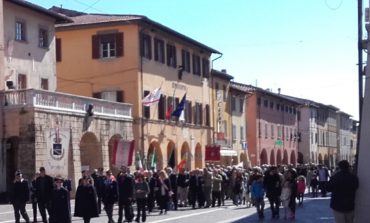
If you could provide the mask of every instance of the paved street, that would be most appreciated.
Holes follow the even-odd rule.
[[[243,206],[235,207],[237,206],[232,205],[230,200],[228,200],[227,205],[219,208],[197,209],[193,210],[189,208],[181,208],[177,211],[171,211],[166,215],[159,215],[158,212],[154,212],[147,217],[147,222],[152,223],[160,223],[164,222],[179,223],[205,223],[209,222],[226,223],[233,222],[233,223],[256,222],[272,222],[276,223],[285,222],[292,222],[307,223],[311,222],[320,223],[330,223],[334,222],[331,211],[329,207],[329,197],[325,198],[306,198],[303,206],[297,207],[296,220],[292,221],[282,219],[278,220],[272,220],[268,204],[266,201],[265,214],[265,219],[260,221],[259,221],[254,207],[250,208]],[[0,205],[0,223],[7,223],[14,222],[13,211],[11,205]],[[91,222],[96,223],[107,222],[107,218],[105,214],[103,214],[98,218],[94,218]],[[32,214],[32,209],[30,205],[27,205],[27,210],[30,217]],[[81,218],[73,218],[73,222],[80,223],[78,222],[83,222]],[[114,212],[115,214],[114,219],[117,220],[117,207]],[[73,201],[72,203],[72,211],[73,209]],[[281,216],[283,210],[281,208]]]

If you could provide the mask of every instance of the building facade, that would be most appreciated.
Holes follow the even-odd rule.
[[[72,20],[25,1],[1,1],[1,33],[0,44],[4,49],[0,59],[4,64],[0,68],[0,81],[2,88],[0,95],[0,132],[1,136],[0,159],[0,190],[1,200],[14,178],[15,170],[21,170],[25,178],[31,180],[41,166],[45,167],[47,174],[53,176],[60,175],[65,178],[70,178],[75,187],[81,175],[81,170],[86,169],[92,170],[99,167],[110,168],[110,156],[109,149],[116,139],[133,140],[131,105],[106,101],[97,99],[55,92],[56,86],[56,52],[54,23],[70,22]],[[91,111],[87,111],[92,104]]]
[[[188,169],[204,167],[204,147],[211,143],[213,131],[211,126],[212,114],[212,97],[210,89],[210,66],[209,61],[212,54],[220,52],[143,16],[87,14],[54,8],[54,11],[68,15],[74,23],[57,25],[57,38],[60,43],[60,47],[57,53],[60,57],[57,64],[57,71],[59,80],[57,89],[64,92],[86,96],[91,96],[108,100],[130,102],[133,106],[135,149],[145,168],[161,169],[167,166],[174,167],[184,159]],[[159,101],[151,106],[143,106],[142,99],[154,90],[160,88],[161,94]],[[171,111],[178,107],[185,95],[184,112],[184,118],[171,116]]]

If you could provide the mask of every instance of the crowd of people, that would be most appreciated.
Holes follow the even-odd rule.
[[[337,178],[338,174],[321,165],[301,165],[294,167],[290,165],[282,166],[265,166],[246,169],[238,166],[226,166],[207,164],[205,168],[188,171],[182,168],[177,170],[168,167],[163,170],[156,171],[150,170],[137,170],[131,174],[128,167],[122,166],[119,173],[114,176],[110,170],[97,169],[92,172],[82,171],[82,177],[78,182],[75,198],[74,212],[71,211],[70,202],[70,194],[72,190],[71,181],[57,176],[53,178],[47,175],[43,166],[30,184],[23,178],[21,172],[17,171],[13,185],[9,194],[14,208],[16,222],[20,222],[20,215],[24,218],[26,222],[31,222],[24,207],[31,197],[33,212],[33,222],[37,222],[37,206],[43,222],[58,223],[66,223],[71,222],[71,213],[76,217],[82,217],[85,223],[100,215],[103,209],[106,213],[109,223],[115,222],[113,214],[115,204],[118,204],[118,217],[117,222],[145,222],[148,214],[158,208],[159,214],[165,214],[169,211],[176,210],[180,207],[189,207],[193,209],[225,206],[225,200],[230,199],[235,206],[243,205],[247,208],[254,206],[260,219],[264,218],[265,197],[269,200],[272,218],[295,219],[296,205],[303,205],[303,198],[306,190],[308,196],[317,197],[319,189],[324,198],[328,190],[335,194],[338,189],[336,184],[343,181]],[[343,207],[337,203],[343,202],[338,196],[331,206],[334,210],[334,214],[340,214]],[[352,206],[345,205],[345,210],[354,210]],[[329,180],[331,174],[336,181]],[[136,202],[136,216],[133,206]],[[280,215],[281,205],[284,213]]]

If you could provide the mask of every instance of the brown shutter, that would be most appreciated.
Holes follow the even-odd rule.
[[[60,38],[56,38],[56,61],[59,62],[62,60],[61,44],[61,40]]]
[[[101,99],[101,92],[93,92],[93,98],[96,98]]]
[[[116,34],[116,39],[117,53],[117,57],[121,57],[125,54],[123,54],[124,50],[124,37],[122,32],[120,32]]]
[[[144,114],[143,113],[144,118],[150,118],[150,107],[145,106],[141,106],[143,107],[143,112]],[[151,91],[144,91],[144,97],[147,96],[150,92]]]
[[[160,120],[164,120],[165,118],[165,114],[166,110],[165,108],[166,96],[162,95],[161,95],[158,106],[158,119]]]
[[[121,90],[116,92],[117,93],[117,97],[115,98],[117,98],[117,102],[124,102],[124,91]]]
[[[100,58],[99,47],[99,36],[97,35],[93,35],[92,38],[92,58],[94,59],[98,59]]]

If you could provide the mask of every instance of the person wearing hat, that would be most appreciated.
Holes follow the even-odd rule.
[[[336,223],[353,223],[354,219],[354,215],[355,197],[359,184],[358,177],[350,171],[350,166],[347,160],[343,160],[338,163],[339,171],[333,175],[326,186],[328,191],[332,192],[331,197],[330,206],[333,210],[334,219]]]
[[[29,199],[29,193],[30,193],[27,180],[23,179],[22,174],[20,171],[16,171],[15,174],[15,179],[12,184],[10,188],[11,188],[9,192],[9,197],[14,209],[15,221],[17,223],[21,222],[20,221],[20,216],[21,214],[25,221],[29,223],[30,222],[29,217],[25,209],[26,203]]]
[[[62,186],[64,181],[62,177],[58,176],[54,178],[55,184],[55,186],[53,192],[52,191],[50,218],[50,223],[70,223],[71,221],[70,200],[69,191]]]
[[[44,167],[40,167],[39,169],[40,173],[39,177],[37,177],[35,186],[36,188],[35,193],[36,191],[36,196],[40,213],[42,217],[42,222],[47,223],[46,210],[48,213],[50,217],[50,210],[52,194],[54,185],[53,184],[53,178],[48,175],[47,175]]]

